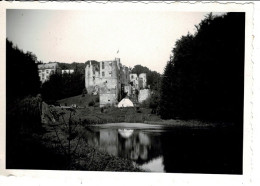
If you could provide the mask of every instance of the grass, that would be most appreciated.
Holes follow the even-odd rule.
[[[85,124],[94,124],[115,123],[121,122],[136,123],[143,123],[147,121],[161,121],[161,119],[156,115],[150,114],[151,110],[151,109],[140,108],[138,112],[135,108],[116,108],[112,107],[103,109],[103,113],[99,107],[85,107],[87,108],[77,109],[77,111],[74,117],[75,120],[79,120],[83,122]],[[55,107],[56,111],[61,112],[66,112],[65,117],[68,118],[68,114],[65,109],[59,107]]]
[[[221,122],[214,122],[210,121],[210,122],[198,120],[181,120],[177,119],[163,120],[157,115],[151,113],[152,109],[148,108],[146,104],[141,104],[139,109],[135,108],[124,108],[110,107],[106,107],[101,110],[97,103],[93,106],[89,106],[90,102],[97,99],[98,96],[86,95],[84,98],[80,95],[57,101],[62,105],[66,103],[69,105],[75,104],[85,108],[77,109],[76,115],[74,117],[76,120],[79,119],[85,124],[94,124],[117,123],[121,122],[134,123],[143,123],[160,125],[169,126],[179,127],[200,128],[206,128],[227,126],[231,126],[234,124],[225,122],[223,125]],[[55,109],[60,112],[64,112],[63,108],[57,107]],[[66,117],[69,115],[67,114],[64,116]]]
[[[99,96],[95,95],[97,96],[91,95],[86,94],[83,98],[82,95],[80,95],[72,97],[67,98],[60,100],[57,101],[60,105],[65,106],[65,105],[70,106],[74,104],[78,105],[76,106],[84,107],[88,107],[88,106],[91,101],[95,101],[95,103],[98,97]],[[98,104],[97,102],[96,104]]]
[[[122,122],[137,123],[135,122],[143,123],[146,121],[161,121],[161,119],[156,115],[151,113],[152,110],[148,108],[142,108],[138,109],[134,108],[124,108],[110,107],[106,107],[102,109],[99,107],[99,103],[97,101],[98,96],[88,95],[86,95],[83,98],[81,95],[77,96],[71,97],[57,101],[59,103],[64,107],[65,103],[69,106],[75,104],[81,108],[77,110],[76,114],[74,118],[79,119],[84,123],[87,124],[94,124],[113,123]],[[63,109],[59,107],[55,107],[55,109],[59,112],[64,112],[65,109]],[[95,102],[94,107],[90,103],[94,100]]]

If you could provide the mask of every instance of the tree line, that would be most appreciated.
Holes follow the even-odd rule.
[[[17,99],[21,99],[29,95],[35,96],[35,95],[39,93],[40,89],[40,79],[38,74],[37,59],[36,55],[30,52],[26,52],[26,53],[13,44],[12,42],[7,39],[6,40],[6,91],[7,103],[12,102]]]
[[[41,90],[42,98],[48,103],[52,104],[57,100],[69,97],[80,95],[85,87],[85,81],[84,77],[86,76],[76,69],[73,73],[69,74],[65,73],[63,74],[59,73],[55,73],[50,76],[49,80],[48,80],[42,84]]]
[[[246,13],[228,13],[221,16],[214,16],[210,13],[196,26],[197,30],[194,35],[188,33],[187,35],[180,38],[176,43],[172,51],[172,55],[165,68],[161,84],[160,105],[160,114],[163,119],[178,118],[188,119],[193,118],[203,119],[243,121],[244,72],[245,14]]]

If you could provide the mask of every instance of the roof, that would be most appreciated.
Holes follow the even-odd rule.
[[[127,98],[122,99],[118,104],[118,107],[134,107],[134,106],[133,102],[129,99]]]
[[[47,63],[43,64],[39,64],[38,66],[38,69],[54,69],[58,67],[58,64],[56,63]]]

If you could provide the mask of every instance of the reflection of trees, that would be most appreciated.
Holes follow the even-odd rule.
[[[241,174],[242,168],[242,135],[240,132],[233,129],[201,129],[203,130],[195,129],[176,129],[174,133],[165,133],[162,138],[162,152],[164,159],[163,163],[165,168],[165,172],[182,173],[210,173],[233,174]]]

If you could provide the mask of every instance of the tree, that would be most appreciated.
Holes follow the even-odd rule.
[[[244,62],[244,44],[245,22],[245,13],[229,13],[223,16],[217,16],[215,17],[210,14],[196,26],[198,32],[193,35],[188,34],[177,41],[173,50],[172,49],[173,56],[164,71],[161,89],[160,113],[162,117],[168,119],[178,117],[189,119],[190,118],[195,118],[221,120],[237,120],[242,121],[241,117],[243,114]]]
[[[56,73],[52,74],[49,79],[49,80],[43,83],[41,91],[43,98],[43,100],[47,102],[52,103],[57,100],[69,97],[76,96],[82,94],[82,90],[85,88],[85,84],[84,75],[79,72],[80,71],[75,71],[75,72],[71,74],[63,73],[65,74]]]
[[[172,61],[169,61],[166,66],[164,70],[161,86],[161,90],[160,97],[161,95],[160,102],[160,109],[159,113],[163,119],[169,119],[173,117],[172,115],[174,107],[173,104],[174,104],[173,100],[174,101],[173,97],[174,97],[172,93],[173,93],[173,87],[172,82],[174,79],[174,70]]]
[[[20,99],[25,97],[29,95],[35,96],[39,92],[40,86],[40,80],[38,74],[38,70],[36,62],[37,62],[37,58],[33,53],[29,52],[25,53],[20,49],[16,46],[14,46],[12,42],[7,39],[6,40],[6,83],[7,99],[7,103],[12,102],[16,99]]]

